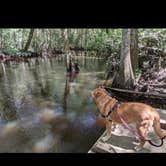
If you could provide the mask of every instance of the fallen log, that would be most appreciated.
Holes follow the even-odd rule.
[[[163,108],[161,109],[166,109],[166,94],[146,93],[148,92],[139,92],[130,90],[114,88],[109,87],[105,87],[105,89],[109,92],[113,93],[113,94],[118,100],[123,101],[136,101],[145,103],[153,106],[154,107]]]
[[[153,95],[153,97],[166,99],[166,94],[159,94],[151,93],[143,92],[131,91],[133,90],[120,89],[116,88],[106,87],[106,89],[116,92],[119,92],[132,94],[142,96],[147,96],[152,97]]]

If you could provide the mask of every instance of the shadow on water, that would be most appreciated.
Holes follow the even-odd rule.
[[[76,59],[80,66],[80,72],[69,75],[66,75],[65,71],[65,62],[62,60],[57,60],[56,58],[44,59],[33,59],[29,61],[29,63],[12,64],[4,66],[5,68],[5,73],[1,70],[0,85],[0,143],[1,145],[0,152],[87,152],[103,131],[103,126],[101,122],[102,121],[95,117],[98,111],[94,102],[90,98],[90,93],[96,86],[98,80],[102,79],[104,70],[104,60],[87,59],[82,57]]]
[[[70,88],[74,88],[73,89],[76,94],[77,90],[77,79],[79,72],[72,72],[70,73],[66,73],[66,79],[64,91],[64,99],[63,108],[66,113],[67,111],[67,102],[69,99],[68,100],[70,92]]]

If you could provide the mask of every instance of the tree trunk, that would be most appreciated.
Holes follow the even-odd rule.
[[[66,29],[63,31],[64,43],[64,50],[66,54],[66,68],[67,72],[71,72],[72,68],[71,55],[69,51],[69,44],[68,33],[68,29]]]
[[[48,47],[50,51],[52,48],[52,44],[53,46],[52,41],[52,35],[53,37],[52,29],[48,29],[49,36],[48,34],[49,38],[49,39],[48,43],[49,41]]]
[[[133,70],[134,76],[136,74],[136,70],[138,67],[138,30],[136,29],[131,29],[131,43],[130,41],[131,45],[130,43],[131,50],[130,48],[131,52],[130,55],[131,53],[131,62]]]
[[[134,85],[134,76],[132,68],[131,60],[130,55],[131,36],[131,29],[123,29],[122,34],[122,44],[120,60],[119,72],[116,75],[113,81],[112,86],[112,87],[116,87],[124,89],[132,89]]]
[[[19,43],[17,41],[16,36],[16,32],[14,30],[13,34],[13,38],[15,46],[15,48],[19,48]]]
[[[84,29],[80,29],[80,46],[82,49],[83,45],[83,39]]]
[[[69,51],[69,46],[68,33],[68,29],[64,29],[63,33],[64,41],[64,51],[67,52]]]
[[[34,51],[37,52],[40,50],[37,48],[39,48],[38,44],[37,40],[38,42],[38,30],[36,29],[33,34],[34,39],[32,45]]]
[[[109,34],[109,29],[105,29],[106,33]]]
[[[24,44],[24,32],[25,34],[24,29],[22,29],[21,42],[21,50],[23,50]]]
[[[24,52],[28,51],[30,45],[33,37],[34,29],[31,29],[29,33],[28,39],[24,48],[23,51]]]
[[[3,29],[0,29],[0,50],[4,49],[3,48]]]
[[[87,47],[87,43],[88,33],[88,29],[85,29],[85,30],[84,34],[85,32],[84,37],[85,35],[84,42],[84,46],[85,50]]]

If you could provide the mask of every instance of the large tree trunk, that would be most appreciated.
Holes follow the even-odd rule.
[[[131,40],[130,44],[131,50],[130,48],[131,52],[130,51],[131,58],[131,62],[133,70],[134,76],[136,74],[136,70],[138,67],[138,30],[136,29],[131,29]]]
[[[113,81],[112,86],[112,87],[116,87],[126,89],[132,89],[134,85],[134,76],[132,68],[131,60],[130,55],[131,36],[131,29],[123,29],[122,34],[122,44],[121,53],[120,62],[119,71],[116,75]]]
[[[30,45],[33,37],[34,29],[30,29],[30,30],[29,34],[28,39],[23,50],[23,52],[29,51],[28,50]]]

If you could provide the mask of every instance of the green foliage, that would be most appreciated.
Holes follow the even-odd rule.
[[[8,54],[6,55],[16,55],[18,52],[19,51],[15,48],[10,47],[6,47],[4,51]]]
[[[69,44],[73,47],[82,47],[89,50],[94,50],[102,51],[111,50],[112,53],[116,52],[121,49],[120,48],[122,39],[122,29],[101,29],[97,28],[99,29],[68,29],[68,38]],[[32,41],[29,50],[34,51],[40,51],[44,49],[52,49],[54,48],[62,50],[64,47],[64,38],[63,33],[64,29],[35,29]],[[8,53],[14,54],[18,51],[22,50],[24,47],[26,43],[30,29],[0,29],[0,50],[4,50],[10,52]],[[145,39],[146,37],[150,37],[158,40],[158,47],[162,49],[166,49],[166,29],[139,29],[139,44],[142,45],[145,43]]]
[[[142,70],[137,68],[136,71],[135,75],[136,73],[136,77],[140,75],[141,73],[142,75]]]
[[[139,43],[142,44],[144,43],[141,43],[145,40],[142,40],[146,37],[150,38],[150,37],[157,40],[158,42],[158,48],[162,49],[166,49],[166,29],[139,29]]]

